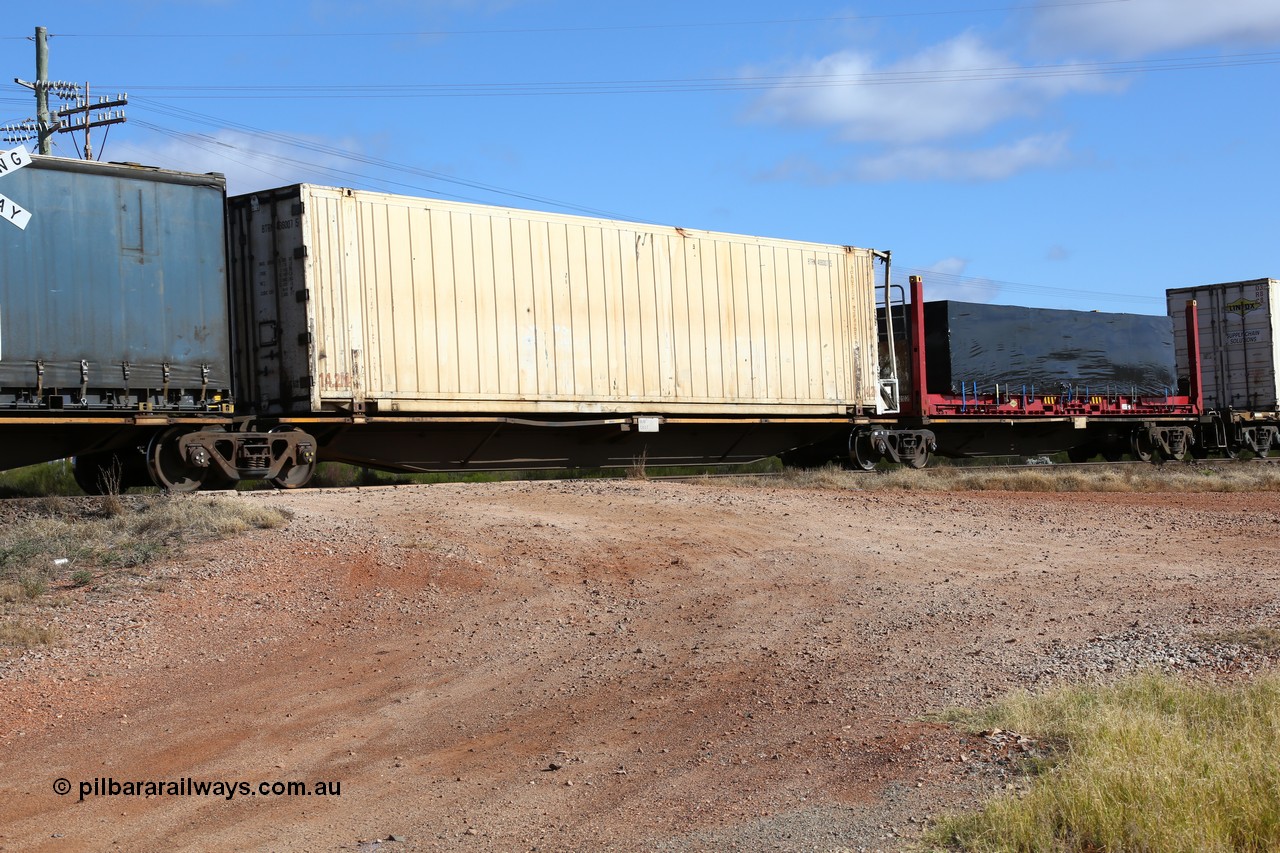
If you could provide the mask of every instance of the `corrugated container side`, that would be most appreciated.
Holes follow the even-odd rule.
[[[225,188],[221,177],[35,156],[31,165],[6,175],[1,190],[33,213],[25,231],[0,222],[0,383],[7,404],[37,388],[80,390],[83,380],[90,395],[121,395],[125,389],[162,389],[167,369],[170,390],[198,391],[206,381],[210,393],[230,390],[231,374],[223,208]]]
[[[280,346],[259,353],[260,400],[283,411],[298,409],[301,387],[286,393],[287,377],[305,377],[311,411],[373,403],[382,412],[607,413],[612,412],[845,414],[850,406],[874,411],[879,397],[872,253],[867,250],[661,227],[302,185],[231,200],[236,266],[252,271],[253,325],[270,328]],[[311,365],[303,372],[296,365],[304,355]],[[235,234],[244,233],[243,249],[235,246]]]
[[[1277,332],[1278,315],[1275,306],[1278,282],[1274,279],[1258,279],[1167,290],[1168,312],[1174,324],[1175,352],[1179,377],[1188,375],[1189,363],[1185,331],[1185,304],[1192,299],[1196,301],[1201,343],[1201,373],[1206,407],[1266,412],[1280,408],[1277,386],[1277,366],[1280,362],[1280,336]]]

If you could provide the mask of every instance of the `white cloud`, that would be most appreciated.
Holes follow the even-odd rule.
[[[806,156],[792,156],[756,177],[763,181],[792,181],[813,186],[831,186],[858,181],[879,182],[906,180],[966,182],[1001,180],[1032,168],[1049,168],[1070,163],[1072,158],[1066,133],[1051,133],[1031,136],[1005,144],[990,147],[965,149],[936,146],[890,146],[880,153],[849,159],[845,164],[833,167],[825,166]]]
[[[1085,51],[1102,51],[1121,56],[1134,57],[1165,51],[1202,47],[1227,47],[1280,42],[1280,3],[1275,0],[1126,0],[1126,2],[1044,8],[1037,13],[1033,26],[1033,43],[1042,48],[1070,53]]]
[[[229,194],[234,195],[301,182],[350,184],[352,176],[333,171],[351,165],[340,155],[301,150],[281,142],[266,141],[259,137],[228,130],[221,130],[211,134],[178,138],[162,138],[153,142],[141,141],[109,142],[105,152],[111,160],[133,162],[170,169],[200,173],[219,172],[227,176]],[[308,138],[302,141],[328,148],[355,149],[354,142]]]
[[[979,149],[954,149],[938,147],[914,146],[893,148],[883,153],[864,158],[858,164],[855,176],[864,181],[920,180],[983,181],[1000,180],[1031,168],[1043,168],[1059,165],[1069,160],[1068,139],[1065,132],[1032,136],[1003,145]]]
[[[755,116],[781,123],[837,127],[841,138],[849,141],[912,144],[976,134],[1010,118],[1037,114],[1046,102],[1076,91],[1097,91],[1117,85],[1113,82],[1085,76],[1020,77],[1023,68],[1008,56],[989,47],[973,33],[965,33],[904,60],[878,67],[871,55],[847,50],[786,71],[805,85],[776,87],[756,103]],[[827,85],[842,81],[862,81],[851,85]]]

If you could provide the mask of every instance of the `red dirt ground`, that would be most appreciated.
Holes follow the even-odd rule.
[[[944,494],[834,491],[632,481],[429,486],[232,496],[286,507],[296,515],[287,527],[199,545],[177,560],[35,618],[60,627],[60,645],[0,660],[0,850],[814,850],[895,849],[930,816],[1005,784],[979,740],[923,717],[1096,665],[1100,678],[1118,667],[1089,652],[1105,637],[1188,637],[1238,625],[1275,624],[1280,590],[1280,494]],[[117,781],[338,782],[340,796],[85,796],[79,786],[107,778]],[[69,795],[53,792],[59,777],[72,783]]]

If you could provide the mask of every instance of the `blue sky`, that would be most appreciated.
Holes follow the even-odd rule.
[[[96,94],[129,93],[128,122],[94,138],[105,158],[227,174],[234,193],[303,181],[893,250],[896,277],[922,271],[931,298],[1162,314],[1164,288],[1280,275],[1280,106],[1280,3],[1275,0],[866,0],[862,2],[650,2],[617,4],[571,0],[418,0],[279,2],[113,2],[62,2],[36,12],[10,13],[0,30],[1,80],[34,77],[33,27],[49,28],[51,78],[91,83]],[[35,105],[28,89],[0,83],[0,123],[29,117]],[[54,153],[74,156],[72,136],[63,134]]]

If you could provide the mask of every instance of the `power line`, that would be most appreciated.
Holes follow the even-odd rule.
[[[664,94],[688,92],[749,91],[883,85],[928,85],[950,83],[1129,74],[1181,70],[1198,70],[1280,64],[1280,51],[1222,55],[1067,64],[870,72],[859,74],[808,74],[694,78],[667,78],[630,80],[404,84],[288,85],[200,86],[116,85],[115,88],[149,92],[168,99],[296,99],[533,96],[564,95]]]
[[[1015,11],[1032,11],[1049,8],[1107,5],[1130,2],[1130,0],[1066,0],[1065,2],[1013,5],[978,8],[803,18],[676,22],[556,27],[495,28],[479,29],[318,33],[97,33],[58,33],[50,35],[63,38],[171,39],[239,39],[256,38],[289,39],[423,37],[493,35],[516,35],[717,28],[767,26],[787,24],[821,24],[908,18],[950,16]],[[26,36],[7,36],[0,39],[15,40]]]
[[[982,291],[994,288],[1003,293],[1010,293],[1077,298],[1086,298],[1097,301],[1136,303],[1164,302],[1163,297],[1140,294],[1070,288],[1006,281],[975,276],[969,276],[894,264],[894,274],[922,276],[927,286],[930,282],[936,285],[971,289]]]
[[[392,171],[398,174],[410,174],[430,180],[582,214],[609,219],[635,219],[622,214],[462,178],[406,164],[392,162],[360,152],[348,150],[274,132],[141,98],[134,97],[133,105],[175,118],[204,124],[217,128],[230,128],[256,138],[314,153],[340,157],[345,160]],[[327,170],[330,168],[300,162],[295,164]],[[365,177],[356,173],[337,170],[343,174]],[[384,181],[388,183],[409,186],[396,181]]]

